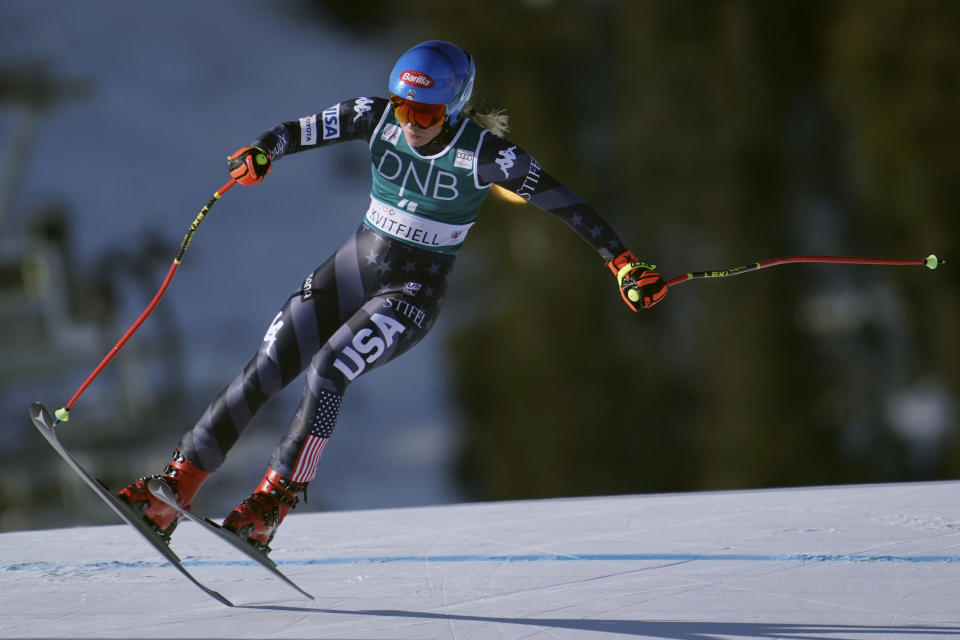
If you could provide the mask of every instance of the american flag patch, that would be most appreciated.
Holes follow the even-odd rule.
[[[301,449],[291,479],[295,483],[306,483],[314,479],[319,461],[323,450],[328,440],[332,435],[339,413],[342,401],[342,396],[331,392],[321,391],[318,405],[311,425],[311,429]]]

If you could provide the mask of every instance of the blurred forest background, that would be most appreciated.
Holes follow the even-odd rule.
[[[458,404],[467,433],[459,475],[470,496],[481,499],[950,478],[960,475],[957,405],[960,322],[955,272],[836,266],[793,266],[722,281],[692,282],[674,290],[662,306],[636,317],[623,311],[595,259],[569,231],[533,211],[502,205],[487,210],[463,258],[472,265],[470,282],[459,282],[451,308],[460,316],[450,338]],[[812,254],[923,257],[932,252],[950,252],[960,233],[957,216],[960,192],[960,3],[899,0],[864,2],[668,1],[552,3],[548,22],[533,3],[526,11],[474,3],[458,21],[439,20],[428,29],[463,43],[480,61],[477,93],[510,110],[514,139],[609,217],[629,247],[669,276],[783,255]]]
[[[379,1],[336,3],[301,0],[272,5],[302,31],[331,30],[356,50],[376,50],[378,83],[351,94],[343,77],[324,76],[324,65],[309,65],[324,93],[295,110],[244,121],[241,144],[270,125],[354,95],[385,93],[388,69],[402,49],[427,38],[449,39],[469,50],[478,62],[476,98],[511,115],[511,138],[604,214],[630,248],[668,277],[691,271],[730,267],[782,255],[813,254],[917,259],[932,253],[951,258],[960,229],[956,214],[960,198],[960,4],[949,0],[620,0],[454,3],[425,0],[388,13]],[[533,208],[490,197],[459,259],[442,321],[428,339],[442,351],[444,367],[401,376],[396,394],[416,397],[419,380],[441,375],[450,409],[445,433],[454,435],[443,469],[451,490],[432,495],[433,502],[959,478],[960,329],[957,270],[952,263],[938,269],[793,264],[736,278],[680,284],[655,310],[634,315],[624,307],[609,273],[594,252],[564,225]],[[102,332],[58,389],[70,392],[142,308],[144,292],[153,293],[179,239],[146,234],[129,255],[98,258],[142,282],[132,302],[122,303],[123,288],[101,281],[64,308]],[[158,443],[182,431],[235,370],[206,385],[185,385],[177,371],[194,363],[177,335],[190,333],[175,300],[147,336],[167,371],[154,386],[149,412],[121,403],[111,415],[150,414]],[[29,241],[7,252],[3,282],[7,316],[19,314],[20,332],[2,338],[4,402],[25,414],[21,368],[10,355],[24,346],[50,370],[63,355],[48,342],[49,308],[23,329],[23,310],[43,306],[31,292]],[[77,497],[54,484],[39,486],[34,471],[41,444],[8,455],[1,497],[7,510],[42,503],[55,512]],[[0,107],[46,101],[92,90],[81,83],[43,82],[43,76],[4,60]],[[146,471],[143,450],[152,447],[154,466],[163,460],[146,435],[123,444],[128,464],[104,479],[115,485]],[[61,213],[47,211],[22,236],[69,253]],[[285,47],[281,39],[251,48],[251,33],[234,33],[235,57],[266,56]],[[103,404],[91,433],[116,456],[118,438]],[[0,521],[7,528],[63,523],[63,516],[34,519],[21,515]],[[354,159],[348,168],[361,185],[369,169]],[[356,394],[365,407],[379,398],[351,388],[344,411]],[[91,144],[118,145],[102,131],[88,133]],[[245,80],[251,110],[257,107],[257,81]],[[200,190],[179,195],[199,207],[209,194]],[[163,232],[177,232],[192,212],[186,209]],[[368,384],[384,386],[401,358]],[[19,140],[8,127],[3,146],[8,157]],[[230,347],[245,356],[256,342],[246,338]],[[352,224],[359,222],[365,193],[360,186]],[[265,327],[273,312],[259,308],[256,325]],[[259,479],[261,453],[244,482]],[[329,65],[347,65],[353,54],[328,58]],[[352,508],[326,500],[319,489],[319,507]]]

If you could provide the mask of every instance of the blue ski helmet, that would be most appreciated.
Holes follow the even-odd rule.
[[[446,120],[453,125],[471,96],[475,75],[475,67],[472,57],[464,50],[448,41],[432,40],[416,45],[401,55],[392,69],[389,80],[390,93],[406,100],[427,104],[446,105]]]

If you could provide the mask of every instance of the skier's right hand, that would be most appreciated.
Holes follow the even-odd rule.
[[[242,185],[249,186],[259,183],[269,172],[271,168],[271,161],[268,153],[261,148],[248,146],[240,149],[228,157],[228,170],[233,178]]]

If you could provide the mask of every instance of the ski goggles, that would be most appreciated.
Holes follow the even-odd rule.
[[[430,104],[414,102],[391,93],[390,102],[393,109],[395,118],[402,124],[409,123],[419,128],[430,129],[442,123],[446,116],[446,104]]]

